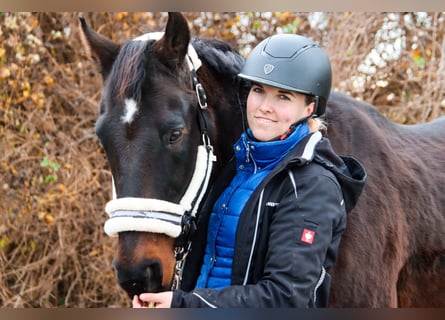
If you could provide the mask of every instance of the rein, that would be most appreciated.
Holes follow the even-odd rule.
[[[201,201],[206,191],[212,170],[213,164],[216,160],[208,133],[204,113],[207,107],[206,95],[204,89],[198,79],[197,71],[202,64],[193,46],[189,44],[186,58],[192,77],[192,81],[198,100],[198,120],[202,138],[202,145],[198,146],[196,161],[193,176],[185,193],[179,203],[175,203],[158,199],[133,197],[116,198],[114,179],[112,183],[113,193],[113,199],[106,204],[105,210],[109,217],[104,226],[105,233],[112,237],[117,236],[120,232],[131,231],[161,233],[176,239],[174,252],[176,260],[175,272],[172,282],[172,290],[178,289],[182,277],[183,265],[191,244],[191,237],[196,228],[195,219]],[[134,41],[158,40],[163,36],[162,31],[143,35],[132,40]]]

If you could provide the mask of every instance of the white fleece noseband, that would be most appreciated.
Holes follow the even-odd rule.
[[[178,204],[172,202],[156,199],[131,197],[115,198],[106,204],[105,210],[109,217],[104,226],[106,234],[110,236],[117,236],[118,232],[131,231],[162,233],[174,238],[178,237],[181,232],[181,226],[182,216],[187,212],[194,217],[204,194],[206,192],[214,161],[216,160],[211,147],[203,145],[198,147],[197,158],[193,175],[189,185],[184,195]],[[113,180],[113,194],[116,194]]]
[[[106,204],[105,210],[109,217],[104,226],[105,233],[110,236],[117,236],[119,232],[132,231],[162,233],[174,238],[180,235],[182,226],[181,225],[183,215],[187,213],[194,217],[201,201],[206,191],[212,170],[213,162],[217,160],[213,153],[213,148],[205,137],[202,145],[198,146],[195,168],[193,175],[188,187],[179,204],[157,199],[132,197],[116,198],[115,185],[113,179],[113,199]],[[196,70],[201,66],[201,62],[194,48],[189,43],[187,56],[187,60],[190,70]],[[152,39],[158,40],[163,36],[162,32],[146,34],[134,39],[133,41],[147,41]]]

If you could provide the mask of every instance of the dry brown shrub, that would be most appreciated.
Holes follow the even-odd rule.
[[[94,127],[100,95],[101,81],[94,64],[81,43],[77,13],[9,13],[0,16],[0,173],[1,181],[0,222],[0,305],[6,307],[114,307],[129,306],[129,300],[116,283],[111,263],[117,241],[104,236],[103,225],[106,217],[102,209],[110,197],[110,176],[103,152],[94,132]],[[364,92],[356,89],[353,78],[361,75],[357,68],[375,45],[375,36],[388,14],[368,13],[332,13],[327,16],[328,25],[325,29],[313,28],[307,14],[285,12],[278,14],[244,13],[187,13],[193,35],[223,38],[243,52],[265,37],[280,30],[305,34],[321,42],[331,56],[334,74],[334,87],[373,104],[394,120],[404,123],[424,122],[444,114],[444,14],[430,13],[431,24],[401,25],[408,39],[406,49],[398,60],[379,69],[377,73],[367,78]],[[165,13],[89,13],[84,15],[95,30],[119,42],[146,32],[163,28],[167,18]],[[376,85],[381,79],[389,82],[385,88]]]
[[[77,16],[72,14],[42,14],[37,15],[23,14],[12,14],[2,17],[2,46],[5,58],[1,66],[10,70],[10,76],[2,79],[1,133],[1,171],[2,191],[0,233],[1,248],[0,301],[2,306],[17,307],[38,307],[71,306],[84,307],[112,305],[119,301],[125,301],[122,293],[116,286],[111,265],[113,242],[103,236],[102,225],[104,220],[103,205],[109,197],[109,175],[102,151],[93,131],[99,95],[100,83],[96,77],[93,67],[79,44]],[[64,34],[65,27],[71,28],[70,34]]]
[[[408,13],[392,14],[354,13],[338,13],[330,16],[330,23],[335,28],[330,28],[328,33],[323,37],[326,42],[325,46],[333,61],[334,85],[339,90],[377,106],[381,112],[396,122],[407,124],[423,123],[434,119],[445,113],[445,13],[434,13],[424,14]],[[386,44],[388,48],[397,47],[395,31],[382,29],[386,24],[391,24],[405,36],[405,47],[398,58],[393,60],[389,59],[384,65],[376,68],[375,74],[366,75],[363,89],[355,88],[353,79],[363,75],[358,66],[367,59],[369,53],[379,44]],[[375,35],[379,33],[389,38],[379,41]],[[385,82],[385,87],[379,84]]]

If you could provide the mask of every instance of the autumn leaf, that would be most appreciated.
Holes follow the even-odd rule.
[[[9,69],[5,67],[4,67],[0,69],[0,79],[5,79],[10,77],[11,75],[11,73]]]

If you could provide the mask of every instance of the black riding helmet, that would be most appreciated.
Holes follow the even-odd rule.
[[[279,34],[266,38],[257,45],[247,58],[244,67],[238,75],[240,78],[255,82],[297,92],[315,97],[315,105],[313,116],[320,116],[324,114],[331,88],[332,76],[331,65],[327,54],[322,50],[318,44],[303,36],[292,34]]]

